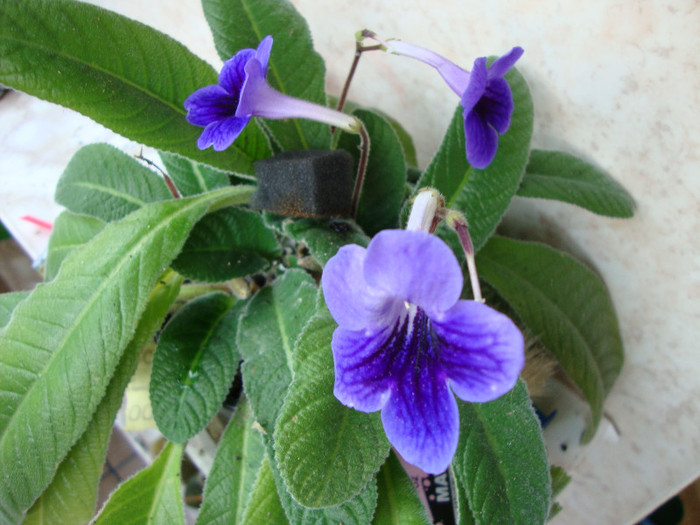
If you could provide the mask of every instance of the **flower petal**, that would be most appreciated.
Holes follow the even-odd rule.
[[[439,238],[419,230],[385,230],[378,233],[369,244],[364,264],[364,276],[368,285],[398,299],[421,307],[429,316],[448,309],[456,303],[462,291],[463,279],[459,264],[452,250]]]
[[[255,53],[255,57],[261,65],[265,76],[267,72],[268,63],[273,43],[273,38],[271,35],[267,35],[259,44]]]
[[[437,474],[447,469],[454,455],[458,443],[459,421],[457,404],[443,377],[431,366],[423,364],[420,368],[405,367],[403,376],[399,378],[386,405],[382,411],[382,420],[388,440],[405,460],[428,473]]]
[[[466,154],[468,162],[475,168],[480,169],[486,168],[494,158],[497,151],[498,139],[498,134],[496,130],[485,122],[479,114],[475,111],[464,113],[465,119]]]
[[[212,144],[215,151],[221,151],[229,147],[236,139],[251,119],[245,118],[230,117],[210,124],[206,127],[200,136],[197,143],[199,149],[205,149]]]
[[[492,64],[488,69],[488,75],[490,79],[498,77],[503,77],[508,71],[523,54],[524,50],[520,47],[514,47],[506,54],[500,57],[492,63]]]
[[[367,285],[363,272],[363,268],[367,250],[357,245],[346,245],[341,248],[334,257],[327,262],[322,275],[322,284],[325,300],[334,319],[342,327],[349,330],[363,330],[372,332],[393,325],[402,307],[401,302]]]
[[[484,304],[473,301],[461,300],[451,309],[443,314],[431,319],[433,330],[440,340],[439,358],[443,368],[447,373],[452,389],[459,398],[470,402],[485,402],[495,399],[512,389],[524,364],[524,343],[522,333],[508,317]]]
[[[480,57],[475,60],[473,68],[471,72],[469,82],[461,97],[460,102],[463,108],[465,114],[471,111],[481,99],[486,89],[488,78],[486,66],[486,57]]]
[[[348,406],[364,412],[373,412],[383,408],[390,394],[390,385],[392,369],[392,362],[391,347],[387,347],[386,343],[391,335],[391,327],[369,336],[362,330],[357,331],[347,330],[340,327],[334,331],[331,345],[334,359],[335,377],[334,395],[342,403]]]
[[[482,98],[476,107],[475,111],[481,115],[482,119],[495,128],[501,134],[505,132],[509,127],[514,107],[512,93],[510,87],[505,79],[501,78],[497,78],[489,81],[485,92]]]
[[[188,112],[186,118],[190,123],[199,126],[206,126],[214,122],[231,116],[235,113],[236,107],[236,101],[230,97],[224,89],[217,85],[211,85],[199,89],[186,98],[184,103],[184,107]]]
[[[218,80],[220,85],[234,97],[238,97],[246,78],[245,67],[249,60],[255,57],[255,50],[251,49],[242,49],[231,58],[225,62],[219,74]]]

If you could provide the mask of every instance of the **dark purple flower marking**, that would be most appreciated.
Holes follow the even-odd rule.
[[[513,388],[524,363],[523,335],[508,317],[479,302],[460,300],[463,280],[458,262],[451,250],[438,238],[422,231],[386,230],[376,236],[366,249],[356,245],[345,246],[326,264],[322,279],[324,295],[331,313],[338,324],[332,340],[335,369],[334,395],[344,404],[364,412],[382,411],[382,420],[388,439],[404,459],[430,473],[439,473],[448,468],[457,446],[459,425],[457,405],[453,393],[465,401],[482,402],[493,400]]]
[[[210,146],[219,151],[228,148],[240,134],[253,116],[273,119],[302,118],[319,121],[357,134],[361,124],[354,117],[332,109],[286,95],[273,89],[266,81],[268,62],[273,42],[272,36],[266,36],[256,49],[242,49],[224,63],[218,79],[218,84],[200,88],[189,96],[183,104],[188,113],[186,117],[190,123],[205,128],[198,140],[198,147],[203,150]]]
[[[441,56],[427,49],[397,40],[391,40],[385,43],[389,52],[415,58],[435,68],[455,93],[459,96],[463,111],[467,159],[472,166],[479,169],[487,168],[496,154],[499,134],[505,133],[509,128],[514,107],[512,93],[509,85],[503,77],[524,52],[522,48],[516,47],[487,67],[485,57],[476,58],[471,73],[465,70]]]

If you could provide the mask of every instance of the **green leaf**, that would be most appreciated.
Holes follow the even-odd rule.
[[[592,420],[584,435],[584,441],[588,441],[594,434],[601,416],[603,399],[610,390],[619,374],[623,363],[623,348],[616,315],[606,287],[595,273],[568,255],[542,244],[512,240],[496,236],[484,248],[477,259],[480,276],[491,285],[510,305],[528,327],[554,355],[565,372],[582,391],[591,409]]]
[[[436,188],[444,195],[447,207],[459,210],[466,216],[475,250],[479,250],[496,228],[518,188],[527,163],[533,126],[533,104],[526,81],[516,69],[511,69],[505,77],[512,90],[515,107],[509,130],[499,138],[498,151],[492,163],[484,170],[473,169],[466,160],[463,116],[461,105],[457,108],[440,148],[418,183],[418,188],[430,186]]]
[[[185,120],[184,99],[198,88],[217,82],[217,75],[213,68],[172,38],[145,25],[104,9],[86,3],[63,0],[6,0],[0,8],[0,83],[49,101],[74,109],[118,133],[138,142],[224,169],[253,174],[252,162],[270,155],[269,145],[262,131],[254,124],[248,126],[232,146],[224,152],[197,149],[196,142],[203,129],[192,125]]]
[[[513,390],[496,400],[486,403],[459,403],[460,419],[460,436],[458,446],[452,465],[458,483],[466,496],[476,524],[491,524],[496,523],[521,524],[544,523],[549,512],[550,494],[550,482],[549,467],[539,422],[534,412],[524,383],[520,380]]]
[[[123,525],[127,523],[150,525],[184,525],[184,519],[180,483],[180,465],[183,446],[169,442],[153,464],[119,486],[102,509],[95,521],[95,525]]]
[[[228,207],[206,216],[196,225],[181,252],[174,262],[173,267],[188,278],[210,282],[216,282],[249,275],[269,266],[271,260],[280,255],[280,249],[275,236],[265,225],[259,213],[240,208]]]
[[[160,157],[167,171],[181,195],[188,196],[206,192],[229,185],[229,175],[225,172],[176,155],[160,152]]]
[[[49,484],[58,465],[84,431],[104,393],[125,348],[132,337],[156,280],[181,248],[189,231],[197,220],[210,209],[239,202],[250,197],[251,188],[238,186],[215,191],[198,197],[148,204],[120,221],[109,224],[91,241],[67,256],[57,277],[49,283],[39,285],[26,300],[17,305],[8,324],[0,333],[0,494],[0,514],[8,521],[28,508]]]
[[[455,481],[454,486],[454,495],[456,499],[453,506],[455,511],[455,517],[457,525],[475,525],[475,519],[469,506],[469,503],[466,494],[465,487],[461,484]]]
[[[64,211],[59,215],[54,223],[48,245],[44,281],[51,281],[57,274],[61,264],[67,255],[76,248],[87,243],[104,228],[105,224],[103,220],[86,215],[78,214],[68,211]]]
[[[232,307],[235,301],[231,296],[217,292],[190,301],[168,322],[159,339],[154,357],[149,390],[154,420],[165,437],[177,443],[183,443],[201,431],[218,411],[230,388],[240,359],[234,345],[237,324],[241,307]]]
[[[280,473],[272,459],[270,463],[279,499],[291,525],[364,525],[371,522],[377,503],[377,484],[374,478],[369,481],[360,494],[345,503],[336,506],[319,509],[311,509],[303,506],[294,500],[286,489]],[[274,458],[270,440],[268,438],[268,454]]]
[[[583,160],[568,153],[553,151],[532,150],[525,174],[518,191],[518,196],[558,200],[579,206],[597,214],[614,217],[628,218],[634,215],[635,203],[628,192],[605,172]]]
[[[18,292],[12,292],[0,294],[0,330],[9,323],[13,311],[17,305],[29,296],[30,292],[26,291],[22,291]]]
[[[258,476],[253,487],[243,518],[242,523],[246,525],[258,525],[263,523],[269,525],[289,525],[276,490],[275,481],[273,476],[269,458],[266,454],[258,472]]]
[[[312,508],[329,507],[345,502],[360,493],[384,462],[390,449],[378,412],[370,414],[344,407],[333,395],[334,375],[331,339],[337,324],[330,318],[312,319],[298,338],[293,357],[294,377],[277,422],[274,436],[277,464],[286,486],[293,498],[302,505]]]
[[[177,295],[183,278],[168,269],[159,280],[151,294],[148,303],[134,335],[126,349],[99,405],[86,430],[61,463],[51,484],[30,509],[24,521],[23,525],[74,525],[78,523],[87,523],[93,517],[98,493],[98,485],[103,473],[106,452],[116,414],[122,403],[124,391],[136,369],[139,354],[147,342],[152,340]]]
[[[56,202],[64,206],[73,212],[92,216],[107,222],[120,219],[149,202],[168,200],[172,198],[163,180],[151,170],[145,167],[133,158],[107,144],[93,144],[81,148],[71,159],[58,182],[55,195]]]
[[[382,117],[368,110],[357,110],[352,113],[363,122],[370,138],[371,147],[361,195],[358,205],[356,221],[370,237],[383,229],[398,227],[399,213],[401,209],[406,178],[406,164],[401,144],[391,125]],[[356,166],[359,160],[359,136],[345,133],[340,137],[339,146],[354,156]]]
[[[377,476],[378,484],[378,502],[372,525],[429,525],[430,521],[427,511],[418,496],[412,481],[404,469],[395,453],[392,452]]]
[[[417,168],[418,166],[416,150],[411,136],[399,122],[395,119],[381,111],[374,110],[391,126],[397,137],[401,145],[407,168]]]
[[[296,219],[286,218],[266,213],[265,221],[283,234],[288,236],[296,242],[302,242],[306,244],[312,256],[323,266],[343,246],[347,244],[356,244],[367,247],[369,239],[354,221],[341,219]]]
[[[246,48],[256,48],[265,36],[273,35],[274,43],[268,65],[267,79],[272,86],[283,93],[326,106],[325,83],[325,66],[319,54],[314,51],[311,35],[305,20],[288,0],[202,0],[205,17],[211,27],[217,51],[222,60],[230,59],[237,51]],[[269,129],[282,150],[315,149],[328,149],[330,142],[329,126],[316,122],[298,119],[282,120],[264,120],[264,126]]]
[[[262,289],[249,302],[241,318],[236,339],[236,345],[244,361],[241,369],[246,394],[250,402],[256,419],[266,432],[271,435],[289,385],[292,379],[292,354],[295,342],[305,324],[314,314],[317,288],[313,280],[306,272],[299,270],[289,270],[270,286]]]
[[[11,236],[7,230],[1,220],[0,222],[0,241],[5,240],[11,238]]]
[[[551,466],[550,471],[552,482],[552,501],[548,519],[550,520],[563,509],[561,505],[554,500],[563,490],[568,485],[571,480],[571,478],[562,467],[556,466]]]
[[[254,502],[253,507],[262,507],[264,513],[270,512],[267,504],[262,504],[258,498],[277,497],[274,482],[269,471],[268,494],[255,494],[261,487],[253,487],[257,477],[262,476],[261,463],[265,456],[265,448],[260,432],[252,427],[253,420],[249,404],[243,396],[238,404],[233,417],[220,441],[212,469],[206,480],[203,501],[197,520],[197,525],[224,524],[239,525],[244,523],[244,511],[257,517],[257,512],[247,509],[248,499]],[[277,506],[282,517],[284,513],[278,501]],[[276,523],[267,519],[264,523]]]

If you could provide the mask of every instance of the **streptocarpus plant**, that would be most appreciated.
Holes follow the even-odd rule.
[[[458,58],[474,64],[471,73],[424,48],[362,32],[357,48],[406,55],[434,66],[461,99],[438,153],[417,177],[411,138],[396,121],[373,109],[357,108],[349,112],[327,107],[323,65],[303,19],[287,1],[202,1],[224,68],[218,73],[174,40],[144,25],[96,7],[68,0],[7,0],[0,5],[0,83],[78,111],[130,138],[159,150],[162,175],[109,145],[87,145],[75,154],[57,185],[56,200],[68,209],[55,221],[44,282],[31,292],[0,295],[0,522],[84,523],[92,519],[103,459],[113,419],[142,347],[158,340],[149,395],[157,423],[169,442],[151,467],[119,486],[94,522],[183,522],[179,477],[183,445],[216,416],[237,372],[244,388],[207,478],[198,523],[385,523],[390,515],[406,523],[426,523],[427,517],[397,455],[437,475],[446,468],[454,481],[453,501],[458,523],[541,523],[547,520],[561,471],[549,469],[540,427],[524,382],[517,378],[523,362],[523,332],[537,336],[591,407],[585,441],[594,434],[605,399],[622,367],[622,346],[611,301],[598,275],[573,258],[545,245],[512,240],[493,233],[514,195],[562,200],[608,216],[631,217],[634,205],[625,191],[599,170],[565,153],[531,150],[533,108],[527,84],[514,65],[523,52],[518,47],[493,62],[472,55]],[[345,150],[358,168],[350,216],[287,218],[249,207],[256,186],[255,163],[281,152],[312,173],[320,158],[303,150]],[[494,304],[482,305],[478,279],[489,285]],[[414,205],[414,215],[403,229],[401,209]]]

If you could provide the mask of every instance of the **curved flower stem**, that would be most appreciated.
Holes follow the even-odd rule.
[[[367,30],[363,30],[356,35],[356,48],[354,58],[337,105],[337,110],[341,111],[344,106],[351,83],[361,56],[363,52],[368,51],[381,50],[383,45],[363,46],[362,41],[367,35],[364,33],[371,33]]]
[[[359,130],[360,139],[360,143],[359,147],[360,151],[360,156],[352,198],[351,205],[351,217],[355,219],[367,165],[370,148],[370,139],[364,124],[360,121],[361,126]]]
[[[446,221],[449,226],[455,230],[457,234],[464,251],[466,259],[470,281],[474,298],[475,301],[483,303],[484,301],[481,293],[478,275],[476,269],[474,249],[468,230],[468,224],[465,217],[461,213],[454,211],[450,211],[446,217]]]

